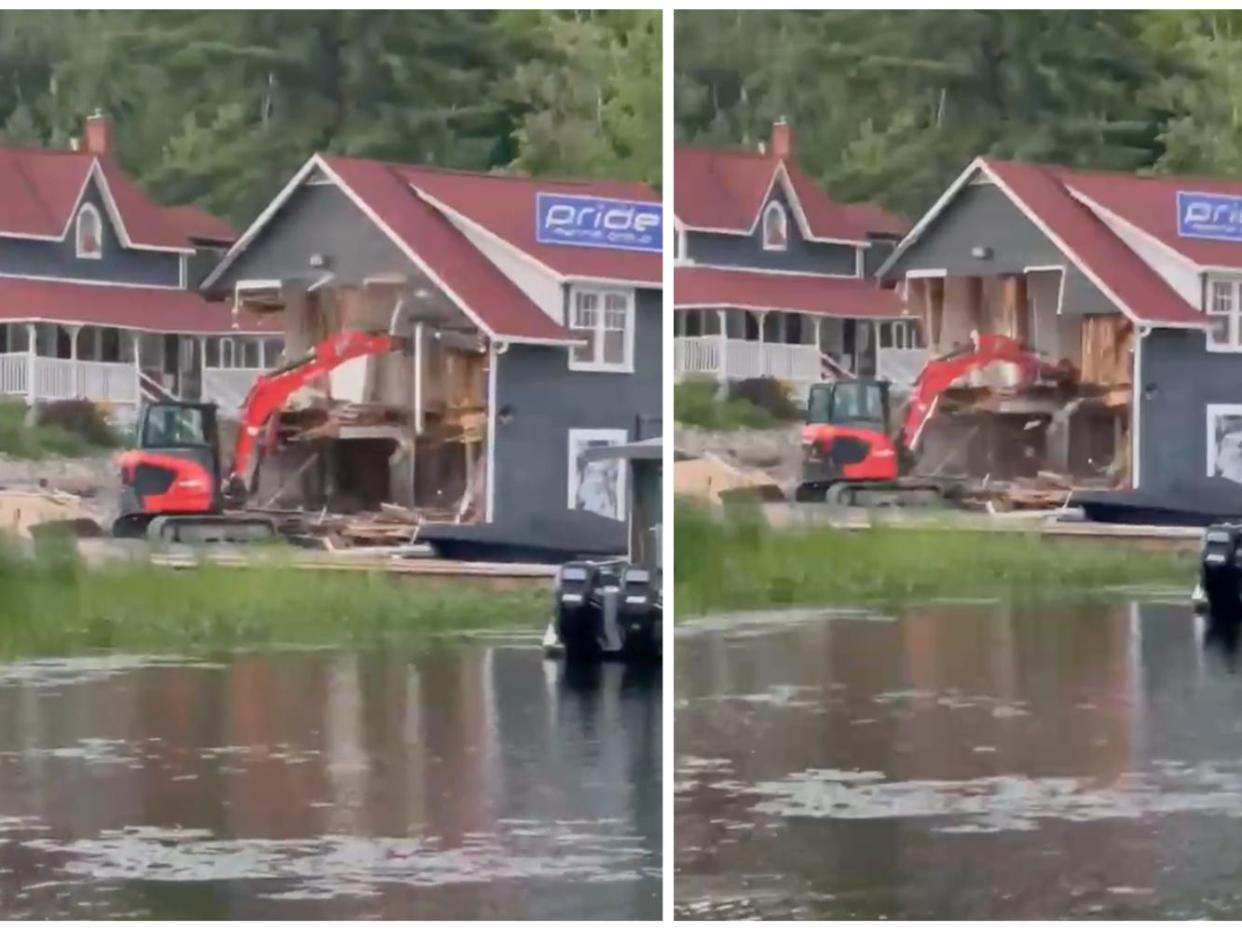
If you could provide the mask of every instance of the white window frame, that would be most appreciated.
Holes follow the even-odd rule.
[[[568,348],[569,369],[573,371],[594,372],[634,373],[634,347],[637,322],[636,307],[636,293],[634,289],[608,287],[576,286],[570,288],[567,326],[569,330],[578,329],[574,325],[579,296],[583,294],[595,294],[598,300],[598,310],[594,330],[594,359],[590,361],[575,360],[574,347]],[[605,309],[606,299],[609,294],[622,295],[626,301],[626,327],[624,343],[624,360],[620,363],[603,362],[603,335],[605,331]]]
[[[1211,477],[1217,475],[1216,464],[1218,455],[1217,432],[1218,422],[1220,418],[1242,419],[1242,404],[1224,403],[1210,403],[1205,406],[1206,412],[1206,476]]]
[[[78,259],[84,259],[97,260],[102,258],[103,232],[103,225],[101,216],[98,210],[91,203],[86,203],[81,206],[76,217],[74,234],[75,242],[75,254]],[[88,214],[94,218],[97,232],[95,251],[82,250],[82,220]]]
[[[1206,333],[1206,347],[1209,352],[1224,353],[1242,353],[1242,277],[1222,276],[1210,276],[1206,281],[1205,316],[1210,320],[1227,315],[1229,321],[1225,341],[1218,343],[1210,326]],[[1228,285],[1232,305],[1230,309],[1222,312],[1214,311],[1216,291],[1216,285]]]
[[[576,510],[578,486],[578,456],[593,441],[604,441],[609,445],[620,445],[629,442],[628,430],[624,429],[592,429],[570,428],[567,433],[568,466],[567,477],[567,505],[570,510]],[[623,461],[617,461],[618,470],[617,487],[617,500],[621,513],[611,517],[626,522],[629,513],[627,464]]]
[[[764,209],[761,225],[761,231],[762,243],[764,251],[771,251],[782,252],[787,251],[789,239],[789,225],[788,214],[783,205],[778,201],[772,200]],[[784,241],[780,243],[769,242],[768,235],[769,226],[768,217],[774,212],[779,214],[784,235]]]

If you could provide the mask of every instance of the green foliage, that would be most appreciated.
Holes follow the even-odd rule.
[[[698,377],[687,379],[675,385],[674,392],[674,415],[677,423],[714,430],[764,429],[800,419],[803,412],[790,395],[786,384],[775,378],[760,378],[737,381],[729,384],[723,399],[718,384],[710,379]]]
[[[82,117],[100,107],[115,119],[118,160],[143,187],[164,203],[196,203],[240,224],[249,222],[312,151],[323,151],[466,168],[528,171],[586,176],[608,174],[658,183],[660,167],[660,13],[651,11],[526,13],[454,10],[383,11],[189,10],[106,11],[0,11],[0,139],[62,147],[80,133]]]
[[[718,387],[712,380],[698,378],[690,378],[675,385],[674,392],[674,415],[676,423],[713,430],[762,429],[774,426],[775,421],[768,411],[745,399],[729,398],[725,400],[718,399]]]
[[[26,422],[27,410],[24,404],[13,402],[0,402],[0,454],[22,459],[41,459],[51,456],[77,457],[101,452],[82,436],[67,429],[58,423],[28,426]]]
[[[731,382],[729,389],[729,398],[746,401],[766,411],[776,421],[795,421],[801,419],[803,412],[801,408],[794,400],[786,383],[774,377],[761,377]]]
[[[757,508],[741,509],[723,520],[695,502],[679,501],[676,506],[675,598],[679,618],[712,612],[796,604],[865,603],[894,605],[932,598],[999,597],[1029,600],[1078,597],[1107,586],[1192,585],[1197,561],[1193,553],[1167,553],[1122,546],[1047,541],[1032,533],[881,527],[860,532],[803,526],[777,530],[767,526]]]
[[[677,140],[752,147],[766,138],[772,121],[784,115],[794,126],[799,159],[839,200],[874,200],[911,217],[921,214],[975,155],[989,155],[1109,169],[1242,173],[1242,17],[1235,11],[929,10],[900,11],[682,11],[676,17],[675,95]]]
[[[112,449],[121,445],[121,438],[104,417],[98,406],[87,400],[64,400],[38,406],[37,425],[43,428],[58,428],[83,440],[87,445],[102,449]]]
[[[153,567],[143,562],[123,562],[90,569],[79,563],[72,541],[55,538],[39,542],[35,556],[22,553],[12,542],[0,537],[0,586],[6,595],[0,602],[0,656],[60,654],[90,649],[140,649],[243,648],[268,644],[327,645],[392,643],[499,627],[535,628],[546,619],[551,598],[543,586],[523,586],[501,592],[459,583],[400,580],[379,572],[309,572],[267,562],[254,568],[232,569],[214,566],[178,570]]]

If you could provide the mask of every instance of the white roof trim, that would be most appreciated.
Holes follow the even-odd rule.
[[[1140,319],[1126,303],[1053,232],[1036,213],[1029,208],[1001,178],[988,167],[985,158],[976,157],[923,216],[876,273],[878,278],[883,278],[900,258],[972,178],[976,172],[983,172],[1037,228],[1117,307],[1136,325],[1176,329],[1202,330],[1207,323],[1187,322],[1144,321]]]
[[[882,279],[917,240],[956,195],[982,167],[983,159],[977,157],[965,168],[907,234],[903,237],[890,255],[875,273],[875,277]]]
[[[420,188],[412,182],[407,181],[410,187],[418,196],[440,212],[453,217],[491,241],[501,246],[515,257],[542,273],[561,283],[569,278],[518,247],[508,240],[472,218],[449,206]]]
[[[1097,215],[1102,220],[1122,226],[1175,260],[1198,271],[1202,271],[1202,266],[1161,239],[1155,236],[1126,218],[1107,208],[1066,183],[1065,187],[1070,195]]]
[[[859,320],[896,320],[907,319],[912,316],[908,312],[902,311],[889,315],[856,315],[827,311],[818,311],[774,305],[759,306],[732,302],[700,302],[686,303],[674,301],[674,310],[704,309],[709,310],[744,310],[764,313],[774,311],[803,314],[813,316],[841,318]]]
[[[1044,234],[1057,248],[1077,266],[1079,270],[1137,326],[1158,326],[1162,328],[1202,330],[1208,325],[1206,321],[1192,323],[1188,322],[1176,323],[1160,321],[1155,322],[1142,320],[1104,281],[1098,274],[1085,263],[1044,223],[1042,219],[1023,202],[1001,178],[994,173],[983,162],[983,169],[996,184]]]
[[[870,246],[870,241],[817,236],[812,234],[809,224],[799,199],[786,170],[784,161],[780,160],[777,164],[766,190],[759,203],[755,217],[749,228],[719,228],[690,225],[674,215],[674,222],[677,227],[685,231],[718,234],[752,236],[757,229],[777,181],[781,179],[782,187],[798,222],[800,232],[804,240],[813,242],[855,246],[865,248]]]
[[[870,282],[868,278],[853,273],[847,274],[840,274],[816,272],[809,272],[787,269],[763,268],[705,263],[696,261],[682,263],[682,267],[709,270],[778,276],[819,278],[839,282],[845,281]]]
[[[49,242],[65,242],[73,229],[91,180],[95,179],[104,203],[105,210],[122,246],[130,250],[160,252],[188,255],[195,254],[194,248],[158,246],[138,243],[132,240],[125,226],[98,159],[93,158],[68,216],[64,227],[59,235],[48,235],[0,231],[0,238],[8,238]]]
[[[51,319],[43,317],[25,316],[16,318],[0,318],[0,324],[9,324],[16,325],[25,323],[107,328],[130,332],[165,334],[174,334],[207,337],[251,337],[260,339],[283,336],[283,330],[262,331],[244,330],[237,328],[226,330],[197,330],[182,328],[173,328],[157,329],[127,325],[113,324],[97,321],[84,321],[73,319]],[[91,360],[77,360],[81,362],[91,362]]]
[[[196,293],[188,289],[184,289],[177,285],[163,285],[117,281],[69,278],[56,276],[42,276],[11,273],[0,273],[0,280],[12,279],[51,282],[91,286],[132,288],[142,290]]]
[[[241,252],[245,251],[266,225],[273,215],[279,210],[307,176],[312,172],[319,162],[319,155],[312,155],[230,248],[225,255],[199,286],[200,291],[210,288],[233,263]]]
[[[354,192],[320,155],[314,154],[251,225],[199,288],[206,289],[214,285],[224,272],[249,245],[280,208],[293,194],[309,174],[317,168],[348,196],[355,206],[391,240],[431,282],[453,301],[480,331],[492,339],[518,343],[532,343],[552,345],[577,345],[581,341],[571,338],[533,338],[497,333],[484,323],[477,313],[448,286],[423,259],[376,214],[370,206]]]

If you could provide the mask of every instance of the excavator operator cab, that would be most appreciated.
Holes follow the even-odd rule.
[[[207,447],[216,451],[217,435],[215,406],[208,404],[191,404],[175,402],[155,402],[144,407],[139,420],[136,449],[156,449],[198,447]]]
[[[889,435],[890,409],[889,386],[887,382],[864,380],[846,380],[813,385],[809,395],[806,417],[806,424],[826,424],[873,430],[885,435]]]

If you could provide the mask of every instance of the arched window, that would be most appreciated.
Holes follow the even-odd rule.
[[[787,247],[787,217],[785,209],[779,202],[773,201],[765,208],[763,216],[763,249],[768,250],[784,251]]]
[[[92,204],[84,204],[79,211],[76,220],[76,257],[84,259],[100,259],[102,254],[102,227],[99,213]]]

